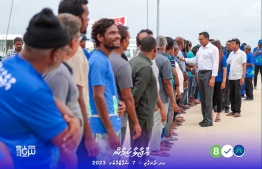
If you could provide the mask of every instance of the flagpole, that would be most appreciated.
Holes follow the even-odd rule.
[[[10,21],[12,12],[13,4],[14,0],[12,0],[11,8],[9,18],[7,31],[6,36],[5,42],[5,46],[3,52],[3,56],[2,57],[4,57],[5,52],[6,54],[7,48],[7,37],[9,30]],[[2,58],[2,59],[3,59],[4,58]]]
[[[156,34],[158,37],[159,33],[159,3],[160,5],[159,0],[157,0],[157,27]]]

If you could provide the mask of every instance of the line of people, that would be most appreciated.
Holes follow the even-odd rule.
[[[240,117],[241,108],[241,86],[246,82],[247,101],[254,96],[249,91],[252,80],[253,65],[250,45],[245,45],[244,52],[240,50],[240,42],[237,38],[227,42],[226,56],[223,52],[220,40],[210,40],[207,32],[198,33],[201,46],[192,47],[192,43],[180,37],[174,38],[161,36],[153,37],[153,32],[148,29],[141,30],[136,36],[137,50],[135,56],[129,61],[125,60],[123,53],[127,48],[129,44],[130,35],[127,27],[115,24],[114,20],[105,18],[99,20],[93,25],[91,37],[97,48],[90,54],[79,45],[84,41],[80,33],[85,34],[88,23],[88,1],[62,0],[59,5],[58,10],[59,15],[55,16],[50,9],[45,8],[31,19],[23,40],[17,40],[25,43],[24,48],[18,51],[0,64],[0,93],[1,97],[0,108],[0,142],[4,143],[0,148],[0,160],[7,159],[1,165],[19,168],[110,168],[116,168],[108,163],[121,158],[113,153],[124,144],[128,124],[130,131],[130,142],[131,152],[149,148],[150,156],[130,156],[129,161],[129,168],[143,168],[143,163],[154,158],[151,156],[171,156],[167,153],[177,139],[175,129],[182,124],[185,120],[181,115],[189,108],[201,102],[201,108],[203,119],[199,124],[203,127],[213,126],[212,108],[217,106],[217,115],[214,121],[219,122],[223,107],[229,109],[229,105],[224,105],[222,100],[223,90],[228,88],[232,112],[228,116]],[[260,61],[262,56],[260,45],[255,53],[256,60]],[[33,146],[37,152],[32,154],[25,146]],[[226,71],[229,64],[231,71]],[[23,150],[17,149],[22,146]]]

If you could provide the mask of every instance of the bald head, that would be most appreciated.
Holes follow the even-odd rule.
[[[137,37],[137,44],[136,42],[137,46],[138,48],[141,44],[141,40],[142,42],[143,38],[147,37],[150,35],[146,32],[142,32],[138,34]]]
[[[182,37],[176,37],[175,40],[177,43],[180,51],[181,50],[184,48],[184,38]]]

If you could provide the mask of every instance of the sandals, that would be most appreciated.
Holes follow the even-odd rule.
[[[150,155],[157,156],[165,157],[169,157],[169,154],[165,152],[161,151],[151,151]]]
[[[220,117],[216,117],[215,120],[215,122],[220,122],[221,121]]]
[[[236,113],[232,116],[235,117],[240,117],[241,116],[240,113]]]
[[[160,146],[160,151],[170,151],[171,147],[172,146]]]
[[[234,116],[235,113],[233,112],[229,113],[225,116]]]

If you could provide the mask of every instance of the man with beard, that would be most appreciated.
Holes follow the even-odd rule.
[[[125,139],[127,124],[128,115],[133,124],[133,129],[132,129],[135,133],[133,140],[141,136],[141,128],[138,122],[138,121],[135,110],[134,101],[132,94],[131,88],[133,87],[131,75],[131,69],[129,63],[121,57],[121,55],[127,48],[129,44],[130,35],[127,27],[120,25],[116,26],[118,27],[119,33],[121,37],[120,44],[120,48],[113,50],[109,57],[114,73],[117,87],[118,95],[125,104],[126,106],[126,110],[127,110],[121,118],[122,122],[121,137],[121,144],[123,144]]]
[[[93,134],[95,139],[99,146],[99,154],[97,157],[98,160],[107,161],[107,162],[115,160],[119,158],[119,155],[112,155],[116,149],[121,146],[120,142],[121,126],[121,119],[119,118],[118,109],[119,104],[118,97],[114,75],[112,67],[108,57],[113,50],[120,47],[120,37],[118,29],[113,20],[104,18],[98,21],[93,25],[91,37],[96,44],[97,48],[92,55],[89,60],[90,72],[88,77],[89,83],[89,89],[90,105],[89,118]]]
[[[88,121],[87,112],[87,106],[89,102],[88,95],[88,75],[89,71],[88,62],[86,57],[81,47],[79,46],[77,51],[75,55],[67,61],[68,65],[72,68],[73,74],[73,79],[77,86],[79,95],[78,100],[83,118],[83,124],[84,128],[83,137],[77,151],[78,161],[78,168],[86,168],[87,166],[96,167],[92,165],[92,160],[95,160],[95,158],[89,158],[96,156],[98,151],[98,146],[93,137],[91,129]],[[77,17],[81,22],[80,33],[85,34],[88,25],[89,17],[88,19],[89,11],[87,6],[88,0],[62,0],[59,5],[58,12],[59,14],[64,13],[68,13],[73,15]]]
[[[14,43],[13,43],[15,47],[15,49],[14,49],[8,53],[7,54],[5,57],[5,59],[7,59],[13,57],[18,54],[20,54],[18,53],[22,50],[23,40],[23,39],[19,37],[17,37],[14,39]]]

